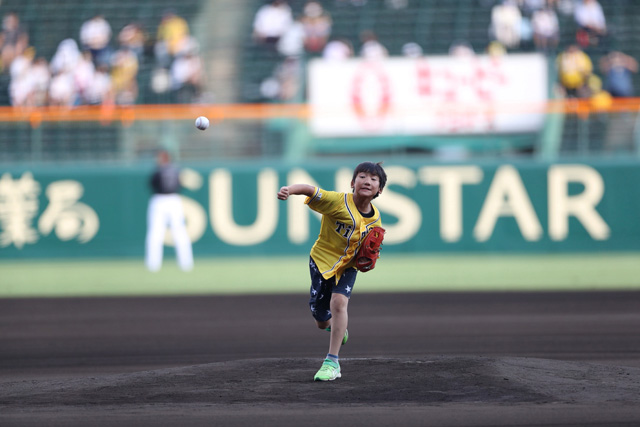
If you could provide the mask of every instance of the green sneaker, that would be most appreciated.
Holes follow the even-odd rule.
[[[345,334],[342,341],[342,345],[346,344],[348,340],[349,336],[348,329],[346,329],[345,332]],[[329,332],[331,332],[331,326],[330,326],[325,329],[325,330]]]
[[[331,381],[341,377],[340,368],[339,364],[327,358],[324,361],[321,367],[314,377],[314,381]]]
[[[348,329],[345,329],[345,333],[342,341],[342,345],[346,344],[348,340],[349,336]]]

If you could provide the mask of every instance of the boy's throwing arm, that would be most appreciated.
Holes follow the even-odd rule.
[[[281,187],[277,195],[278,199],[283,200],[287,200],[290,195],[304,195],[308,197],[312,197],[315,191],[315,187],[307,184],[293,184],[293,185]]]

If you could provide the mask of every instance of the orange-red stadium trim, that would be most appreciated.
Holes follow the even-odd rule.
[[[213,122],[225,120],[257,120],[279,118],[294,118],[303,120],[310,117],[311,109],[308,104],[189,104],[185,105],[84,106],[70,108],[62,107],[42,107],[30,108],[0,107],[0,122],[29,122],[36,127],[40,122],[95,121],[121,121],[126,122],[168,120],[191,120],[202,115],[207,117]],[[602,103],[587,99],[552,100],[544,104],[522,104],[514,105],[494,104],[489,107],[460,106],[452,105],[450,110],[454,112],[458,109],[466,112],[474,108],[495,113],[521,113],[525,112],[538,113],[559,113],[578,114],[582,116],[594,113],[623,112],[640,112],[640,98],[624,98]],[[440,112],[443,106],[439,105]]]

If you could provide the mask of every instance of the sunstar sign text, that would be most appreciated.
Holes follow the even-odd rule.
[[[524,241],[536,242],[544,237],[545,231],[521,175],[513,165],[499,166],[492,177],[487,178],[481,167],[472,165],[454,166],[427,166],[416,169],[399,166],[386,166],[388,181],[383,194],[373,202],[381,211],[386,230],[385,244],[401,244],[417,236],[422,226],[425,207],[437,209],[439,235],[443,242],[457,243],[469,232],[478,243],[488,241],[492,236],[501,218],[513,218]],[[233,197],[239,197],[234,189],[232,173],[225,169],[216,169],[209,175],[209,220],[214,233],[228,245],[247,246],[267,242],[277,230],[280,209],[286,209],[286,231],[288,241],[294,244],[303,244],[316,237],[310,234],[310,216],[317,216],[303,202],[302,197],[293,197],[287,202],[277,201],[276,194],[281,185],[299,183],[320,184],[304,169],[293,169],[286,174],[286,182],[282,182],[274,169],[266,168],[257,173],[256,219],[252,224],[240,225],[234,220]],[[551,165],[546,172],[546,179],[528,185],[546,185],[548,237],[554,241],[566,240],[570,232],[570,218],[576,219],[593,240],[608,240],[611,229],[597,208],[605,192],[604,182],[599,172],[590,166],[579,165]],[[470,211],[464,209],[464,189],[482,184],[490,178],[489,186],[472,229],[464,229],[463,216]],[[203,236],[206,220],[192,217],[204,215],[204,211],[191,209],[186,204],[187,223],[198,224],[198,229],[190,229],[192,239],[196,240]],[[418,186],[432,186],[437,188],[438,200],[425,201],[410,197]],[[340,169],[335,172],[335,190],[350,191],[351,169]],[[569,185],[577,185],[583,191],[570,193]],[[385,223],[385,215],[397,221]]]

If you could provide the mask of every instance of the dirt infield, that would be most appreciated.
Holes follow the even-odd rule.
[[[518,293],[354,295],[350,305],[350,341],[341,351],[343,378],[325,384],[311,381],[328,346],[328,334],[313,327],[304,296],[71,299],[0,300],[0,425],[241,425],[451,425],[639,425],[640,416],[640,292],[579,293]]]

